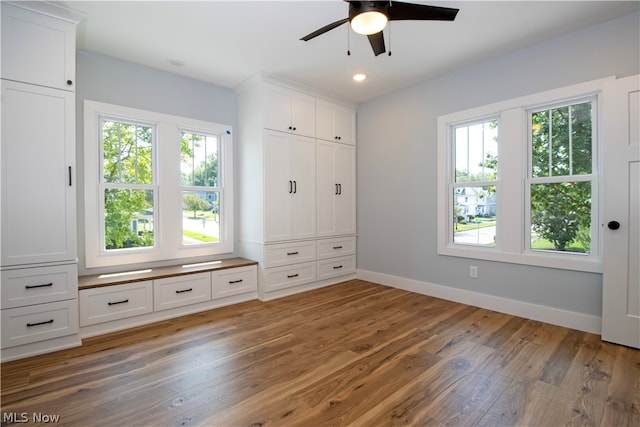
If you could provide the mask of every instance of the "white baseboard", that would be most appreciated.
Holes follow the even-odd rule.
[[[516,300],[430,283],[359,269],[356,274],[358,279],[364,280],[404,290],[486,309],[582,331],[601,335],[601,317]]]

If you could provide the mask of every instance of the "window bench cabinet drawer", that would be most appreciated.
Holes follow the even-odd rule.
[[[4,309],[71,299],[77,299],[78,288],[77,283],[77,264],[72,264],[55,266],[6,270],[1,272],[2,294],[2,308]]]
[[[345,238],[323,239],[317,241],[317,256],[318,260],[355,254],[356,250],[356,237],[343,237]]]
[[[159,311],[211,300],[211,273],[207,272],[206,273],[190,274],[181,276],[159,279],[154,280],[153,290],[154,298],[154,311]]]
[[[265,245],[265,254],[264,267],[267,268],[276,267],[298,263],[308,262],[316,260],[316,245],[315,241],[306,241],[300,242]]]
[[[1,317],[3,327],[1,342],[2,348],[6,348],[71,335],[78,332],[78,317],[77,300],[70,300],[2,310]]]
[[[217,271],[212,272],[212,299],[252,292],[257,292],[257,268],[256,265]]]
[[[355,266],[356,262],[355,255],[350,256],[340,257],[319,261],[317,262],[318,274],[318,280],[326,279],[343,275],[355,273],[356,270]]]
[[[265,287],[264,291],[268,292],[276,290],[288,288],[308,283],[315,281],[316,277],[316,262],[311,262],[309,263],[305,263],[267,269],[263,269]]]
[[[80,317],[80,325],[85,326],[139,315],[153,312],[153,281],[143,281],[132,283],[80,290],[79,295]]]

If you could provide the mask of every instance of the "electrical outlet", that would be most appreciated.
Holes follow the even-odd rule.
[[[477,266],[470,266],[469,269],[469,276],[474,279],[478,277],[478,270]]]

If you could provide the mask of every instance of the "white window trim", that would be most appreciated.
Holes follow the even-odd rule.
[[[528,129],[527,118],[529,111],[539,106],[596,96],[597,111],[602,111],[602,91],[605,83],[616,77],[608,77],[487,105],[441,116],[437,119],[438,159],[437,224],[438,254],[443,255],[589,272],[602,273],[602,248],[599,236],[602,213],[601,199],[595,210],[597,217],[592,219],[594,238],[591,254],[558,253],[528,250],[524,232],[527,212],[525,196],[528,174]],[[498,180],[501,192],[496,207],[498,220],[496,233],[499,237],[495,247],[473,246],[453,243],[450,238],[453,228],[451,195],[449,189],[452,170],[452,130],[455,125],[498,117],[499,125],[499,151]],[[597,116],[595,124],[599,146],[593,154],[601,172],[601,126],[602,116]],[[602,185],[597,176],[594,182],[596,187]],[[594,201],[601,190],[594,188]],[[504,203],[505,198],[518,201],[515,203]],[[520,159],[511,163],[502,159]]]
[[[199,257],[232,253],[234,249],[234,221],[233,158],[232,130],[230,126],[121,106],[93,101],[84,100],[84,171],[85,183],[84,198],[85,240],[85,266],[90,268]],[[104,250],[101,235],[101,195],[99,191],[99,181],[101,170],[100,149],[100,120],[101,116],[154,125],[157,138],[157,147],[154,153],[154,172],[156,177],[155,184],[163,194],[156,194],[157,204],[154,208],[161,212],[154,227],[158,231],[155,236],[155,247],[108,252]],[[182,245],[181,237],[174,231],[182,217],[180,193],[180,133],[183,129],[221,135],[220,154],[221,165],[220,176],[220,196],[223,201],[220,206],[220,242],[194,246]]]

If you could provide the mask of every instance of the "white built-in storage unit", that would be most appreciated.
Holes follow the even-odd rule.
[[[2,106],[1,155],[1,228],[0,281],[2,330],[1,357],[6,360],[72,346],[79,344],[76,227],[75,140],[75,74],[76,26],[82,16],[73,11],[49,2],[1,2],[1,76]]]
[[[355,210],[356,184],[355,107],[325,94],[270,76],[256,75],[236,88],[239,99],[239,142],[238,147],[239,165],[239,250],[241,255],[260,262],[258,294],[261,299],[266,300],[332,284],[355,277],[356,265],[356,214]]]

